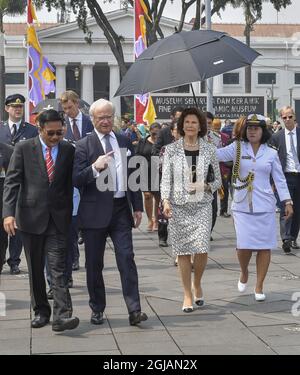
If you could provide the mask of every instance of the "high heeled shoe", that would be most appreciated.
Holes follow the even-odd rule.
[[[194,297],[194,303],[199,307],[205,306],[204,305],[204,299],[203,297],[199,297],[199,298],[195,296]]]
[[[239,278],[238,285],[237,284],[238,288],[238,289],[240,293],[244,293],[246,291],[247,287],[247,283],[242,283]]]
[[[194,309],[193,306],[183,306],[182,309],[182,311],[186,313],[190,313],[193,312]]]

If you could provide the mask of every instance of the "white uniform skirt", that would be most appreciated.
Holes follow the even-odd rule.
[[[272,249],[277,248],[276,223],[276,212],[256,213],[249,213],[237,211],[232,211],[237,240],[237,249],[261,250]]]

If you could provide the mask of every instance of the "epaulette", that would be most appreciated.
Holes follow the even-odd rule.
[[[267,145],[271,148],[272,148],[277,151],[279,150],[277,147],[272,144],[267,143],[269,144]]]

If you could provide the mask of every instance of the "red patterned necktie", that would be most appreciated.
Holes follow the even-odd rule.
[[[46,166],[49,183],[51,183],[53,181],[54,175],[54,164],[51,153],[51,147],[47,147],[46,150],[46,157],[45,162],[46,160]]]
[[[73,119],[73,134],[75,141],[77,141],[81,139],[81,137],[76,121],[76,119]]]

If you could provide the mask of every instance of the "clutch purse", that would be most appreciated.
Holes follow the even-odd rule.
[[[209,165],[207,175],[206,181],[207,183],[211,183],[214,182],[215,178],[214,170],[212,165],[210,163]]]

